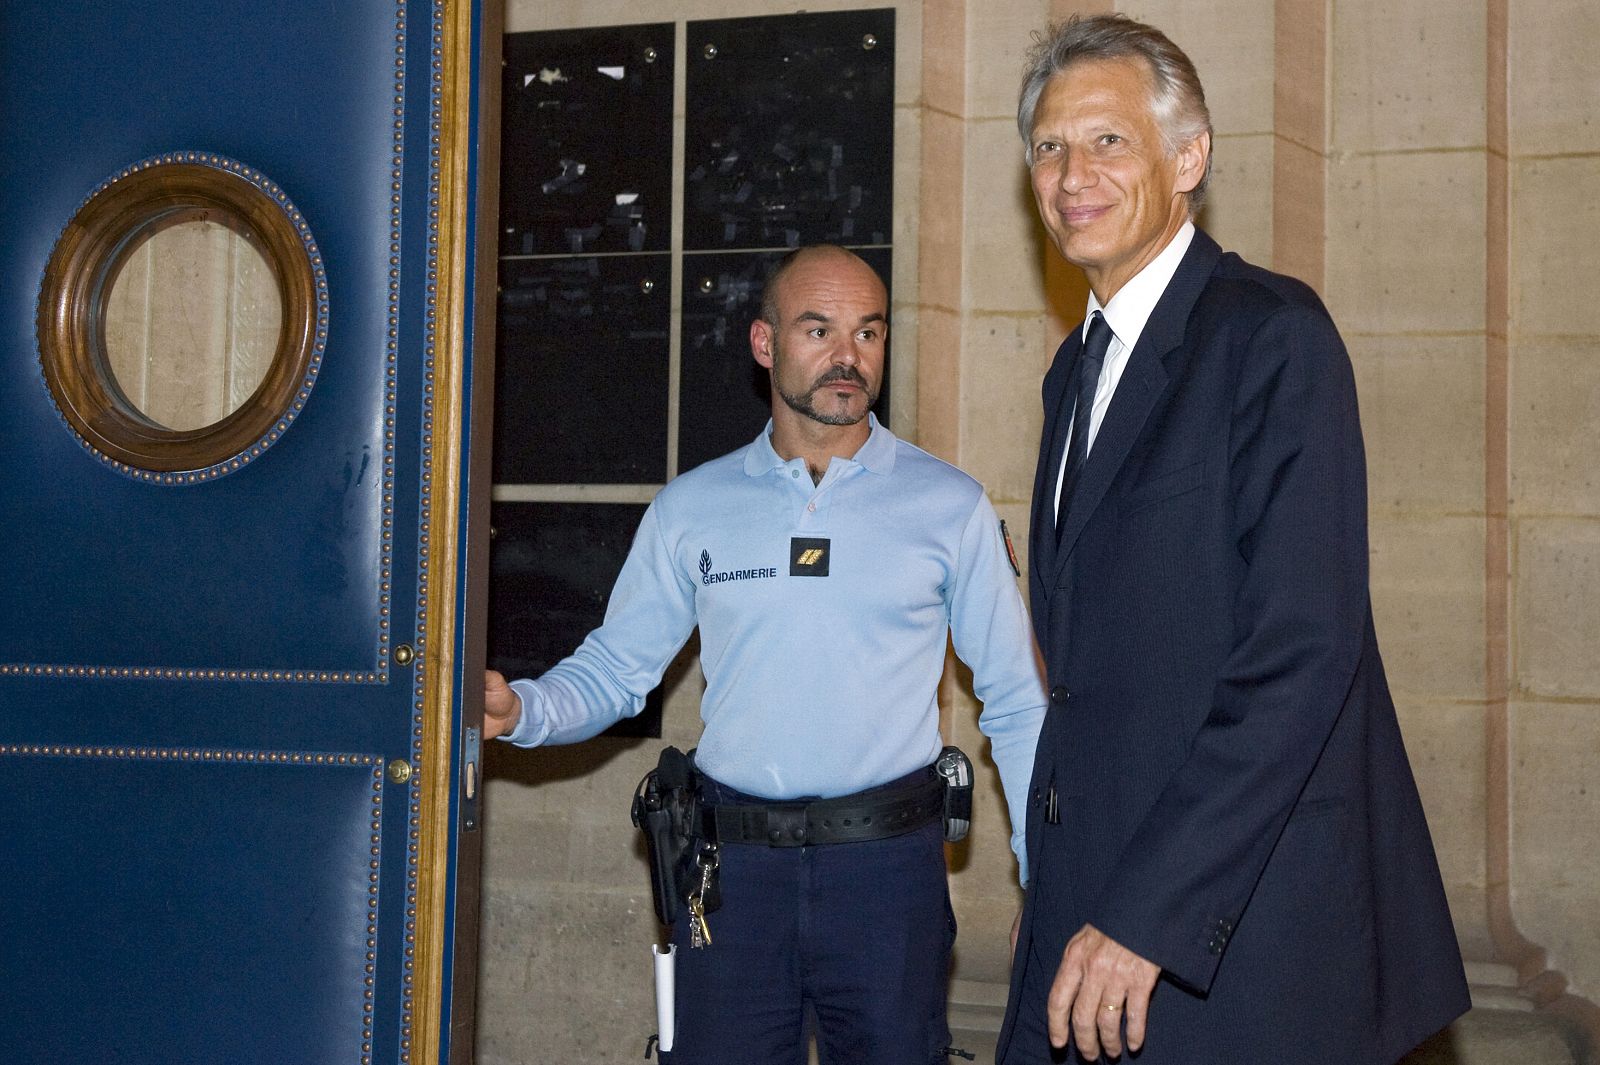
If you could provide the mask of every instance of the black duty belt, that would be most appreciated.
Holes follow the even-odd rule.
[[[929,779],[897,790],[806,802],[732,803],[701,807],[707,834],[721,843],[763,844],[774,848],[870,841],[905,834],[942,817],[944,781],[931,773]]]

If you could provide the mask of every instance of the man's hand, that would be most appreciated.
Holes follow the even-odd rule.
[[[486,670],[483,734],[485,740],[494,739],[515,729],[520,720],[522,709],[520,697],[509,686],[504,676],[493,670]]]
[[[1122,1054],[1121,1021],[1126,1013],[1128,1051],[1137,1051],[1143,1046],[1149,1000],[1160,973],[1159,967],[1125,948],[1087,923],[1067,944],[1046,1004],[1050,1041],[1054,1047],[1065,1047],[1070,1032],[1082,1057],[1093,1062],[1101,1053],[1114,1058]]]

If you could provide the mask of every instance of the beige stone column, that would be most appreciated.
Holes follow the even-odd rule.
[[[966,0],[930,4],[924,12],[922,92],[920,107],[922,134],[919,175],[920,193],[917,302],[915,311],[922,347],[916,384],[918,417],[915,435],[921,447],[949,460],[959,451],[961,340],[959,322],[962,300],[965,161]]]
[[[1495,958],[1486,922],[1486,629],[1483,579],[1487,518],[1485,497],[1486,223],[1485,0],[1433,0],[1400,6],[1371,0],[1333,0],[1329,10],[1329,88],[1326,297],[1350,349],[1357,378],[1368,457],[1372,592],[1379,639],[1464,950],[1473,959]]]
[[[1325,292],[1327,165],[1327,52],[1328,24],[1326,0],[1276,0],[1274,7],[1275,56],[1273,98],[1272,268],[1305,281],[1320,293]]]
[[[1271,0],[1215,0],[1203,5],[1177,0],[1125,0],[1117,9],[1158,27],[1190,57],[1200,75],[1213,125],[1213,174],[1207,202],[1198,223],[1225,248],[1261,266],[1273,267],[1276,159],[1280,140],[1275,124],[1275,16]],[[1073,322],[1082,319],[1083,306],[1075,308]]]
[[[1600,9],[1590,0],[1548,0],[1535,6],[1491,0],[1504,58],[1504,269],[1505,388],[1506,548],[1499,578],[1506,595],[1506,738],[1504,843],[1491,850],[1492,885],[1505,928],[1541,945],[1549,967],[1565,975],[1568,996],[1554,1006],[1578,1014],[1600,1038],[1600,1019],[1592,1005],[1600,989],[1600,741],[1600,296],[1600,84],[1591,57],[1600,33]],[[1553,994],[1560,984],[1548,980],[1542,990]]]
[[[1042,238],[1035,217],[1015,112],[1024,54],[1049,15],[1041,0],[980,3],[943,0],[926,4],[924,88],[929,107],[924,153],[921,276],[923,333],[918,441],[982,481],[1025,566],[1033,466],[1042,425],[1039,384],[1059,336],[1046,327]],[[960,929],[955,962],[956,979],[1001,984],[1007,979],[1009,930],[1020,900],[999,779],[976,723],[980,707],[971,692],[971,677],[952,656],[940,693],[945,738],[972,754],[978,769],[975,828],[968,840],[950,849],[952,897]]]

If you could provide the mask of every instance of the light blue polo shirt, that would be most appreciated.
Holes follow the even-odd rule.
[[[772,799],[842,796],[882,784],[932,763],[940,751],[937,694],[949,633],[984,705],[978,725],[990,741],[1011,814],[1013,851],[1022,863],[1026,791],[1046,701],[1033,651],[1033,638],[996,516],[980,485],[960,470],[897,438],[872,417],[870,436],[852,459],[834,457],[820,484],[814,485],[802,459],[783,461],[770,444],[771,423],[749,446],[683,474],[660,491],[643,518],[609,601],[604,621],[573,654],[537,679],[511,682],[524,704],[519,726],[506,738],[521,746],[579,742],[636,713],[697,624],[705,686],[697,767],[736,790]]]

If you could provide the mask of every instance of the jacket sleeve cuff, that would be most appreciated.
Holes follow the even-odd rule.
[[[1170,937],[1153,937],[1113,911],[1088,922],[1124,947],[1160,967],[1164,973],[1197,993],[1208,993],[1234,928],[1234,917],[1211,917],[1196,925],[1192,917],[1186,916]]]

